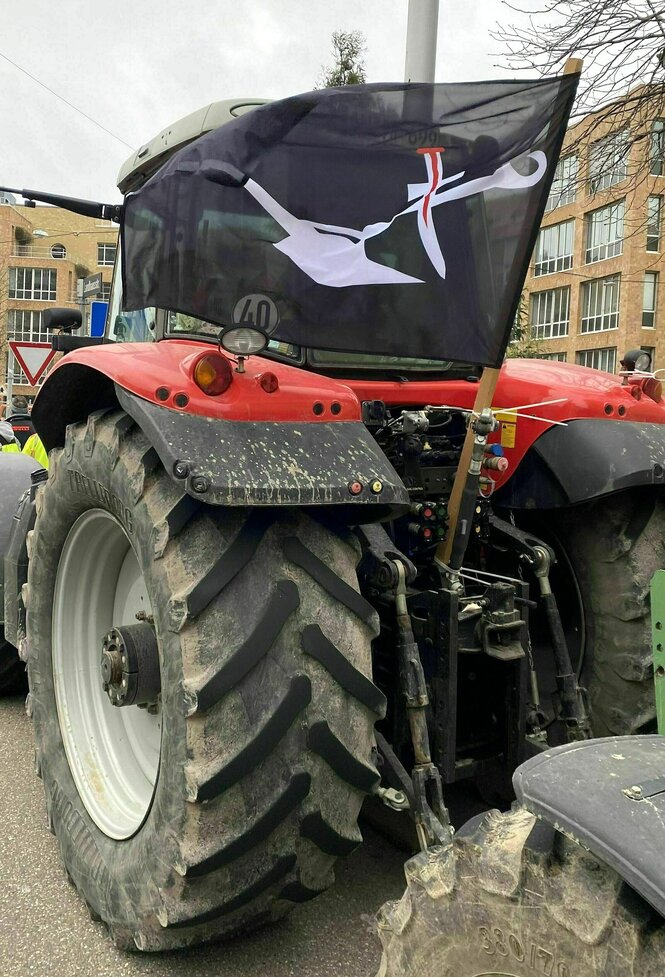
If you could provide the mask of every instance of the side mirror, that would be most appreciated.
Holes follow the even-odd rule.
[[[69,332],[80,327],[82,323],[82,314],[80,310],[68,308],[52,308],[44,311],[43,316],[43,324],[46,329],[61,328],[64,332]]]

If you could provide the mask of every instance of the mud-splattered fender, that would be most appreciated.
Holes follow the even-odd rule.
[[[325,506],[329,512],[357,523],[374,521],[409,507],[408,489],[360,420],[360,405],[352,391],[342,383],[283,364],[252,357],[244,374],[234,378],[229,397],[207,398],[189,377],[187,362],[210,350],[210,344],[168,341],[156,344],[129,344],[79,350],[69,355],[54,369],[41,390],[33,409],[33,423],[48,450],[64,444],[67,424],[83,421],[96,412],[122,407],[148,436],[170,477],[180,480],[187,494],[213,505],[236,506],[258,505]],[[267,367],[278,379],[280,394],[266,394],[258,382]],[[168,403],[156,403],[160,382],[172,395]],[[174,390],[189,397],[185,409],[176,405]]]
[[[116,386],[116,393],[120,406],[133,417],[150,440],[167,472],[181,482],[189,495],[213,505],[233,506],[266,505],[353,507],[353,520],[360,522],[370,520],[409,505],[408,493],[399,476],[361,421],[307,423],[227,420],[187,414],[156,405]],[[361,514],[368,507],[372,512]]]
[[[661,914],[665,916],[665,857],[663,845],[665,833],[665,739],[657,734],[608,738],[568,744],[547,751],[529,760],[516,770],[513,781],[517,798],[525,808],[586,848],[612,868]]]
[[[567,426],[550,428],[534,444],[512,477],[495,495],[496,504],[512,508],[542,509],[568,506],[630,488],[649,485],[665,487],[665,425],[660,423],[641,423],[603,419],[582,418],[568,422]]]

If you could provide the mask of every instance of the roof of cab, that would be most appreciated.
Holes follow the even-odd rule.
[[[141,147],[125,161],[118,174],[118,187],[123,194],[137,189],[163,164],[176,149],[192,141],[204,133],[210,131],[263,104],[269,100],[257,98],[238,98],[214,102],[174,122]]]

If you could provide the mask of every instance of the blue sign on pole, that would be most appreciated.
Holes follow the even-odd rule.
[[[104,333],[104,329],[108,305],[108,303],[103,301],[94,301],[91,303],[90,334],[93,337],[102,337]]]

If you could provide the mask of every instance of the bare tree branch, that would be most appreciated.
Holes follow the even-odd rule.
[[[662,104],[665,72],[661,63],[665,49],[665,5],[654,0],[547,0],[542,6],[532,12],[507,2],[503,4],[507,11],[528,15],[527,26],[511,24],[498,25],[492,36],[502,47],[501,64],[512,70],[533,70],[542,75],[556,74],[569,57],[582,57],[585,64],[574,117],[580,117],[596,111],[638,86],[659,89],[651,94]]]
[[[527,17],[526,23],[498,25],[492,36],[502,47],[501,64],[509,70],[534,72],[544,76],[559,73],[569,57],[582,57],[584,67],[571,120],[572,125],[561,155],[579,154],[576,182],[594,194],[594,170],[603,171],[614,166],[618,133],[625,133],[625,158],[630,160],[626,174],[625,190],[628,199],[652,171],[654,155],[662,158],[665,153],[665,132],[661,136],[653,130],[654,122],[665,118],[665,4],[660,0],[544,0],[536,10],[526,10],[517,3],[503,2],[508,17],[515,12]],[[611,132],[616,138],[606,138]]]

